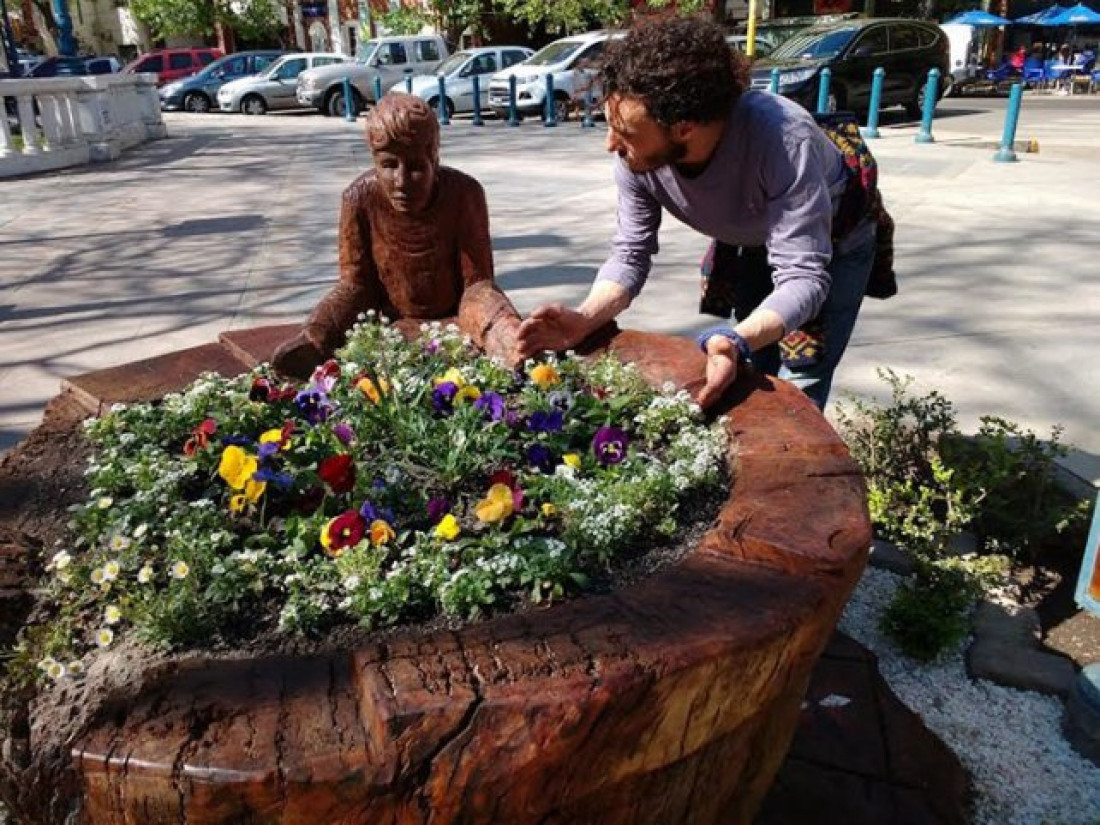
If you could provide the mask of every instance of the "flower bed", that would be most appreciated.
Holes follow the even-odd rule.
[[[74,513],[75,544],[56,549],[49,564],[52,618],[27,634],[23,659],[56,681],[78,675],[85,650],[112,645],[122,631],[168,646],[247,638],[262,632],[315,633],[346,622],[377,627],[444,616],[464,620],[494,610],[553,599],[606,580],[608,567],[626,547],[634,554],[678,538],[687,504],[723,487],[727,440],[722,422],[708,427],[684,390],[650,388],[636,370],[612,357],[548,359],[514,371],[477,354],[453,326],[425,325],[414,340],[373,316],[356,327],[337,359],[321,366],[306,387],[281,384],[261,367],[234,379],[209,375],[158,403],[118,407],[86,426],[97,451],[88,468],[89,500]]]

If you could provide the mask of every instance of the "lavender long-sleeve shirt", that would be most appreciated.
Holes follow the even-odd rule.
[[[750,91],[743,94],[730,113],[723,135],[705,170],[695,178],[683,177],[672,164],[647,173],[632,173],[621,158],[616,157],[614,172],[618,190],[618,228],[612,243],[612,252],[596,279],[617,282],[636,297],[649,275],[652,256],[658,252],[658,233],[664,208],[685,224],[708,236],[734,246],[767,246],[769,263],[774,267],[774,290],[760,305],[777,312],[787,330],[795,329],[818,314],[832,281],[826,269],[832,255],[831,231],[834,206],[843,191],[846,175],[841,154],[804,109],[789,100],[766,92]]]

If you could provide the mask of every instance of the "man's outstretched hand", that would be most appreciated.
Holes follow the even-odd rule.
[[[591,319],[576,310],[570,309],[559,303],[553,303],[538,307],[520,324],[517,337],[516,351],[518,358],[524,359],[545,351],[561,351],[569,349],[581,342],[590,333]]]
[[[707,343],[706,383],[696,396],[697,403],[704,409],[708,409],[720,400],[725,391],[736,380],[738,363],[738,350],[728,338],[716,335],[711,337]]]

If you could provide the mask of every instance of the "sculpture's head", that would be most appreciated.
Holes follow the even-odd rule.
[[[440,128],[435,113],[421,98],[412,95],[392,92],[385,95],[369,115],[366,122],[366,138],[374,160],[377,177],[387,198],[397,211],[409,213],[421,212],[430,204],[434,195],[439,159]]]

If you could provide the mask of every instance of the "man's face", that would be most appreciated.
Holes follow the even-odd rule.
[[[686,154],[686,145],[674,137],[672,130],[656,121],[649,115],[643,102],[639,99],[627,96],[611,95],[605,105],[605,115],[609,127],[607,142],[608,151],[616,152],[624,161],[631,171],[637,173],[650,172],[679,160]]]
[[[398,150],[392,146],[374,151],[373,155],[377,178],[386,196],[396,211],[413,214],[420,212],[428,207],[433,197],[437,169],[433,158],[427,153],[420,151]]]

